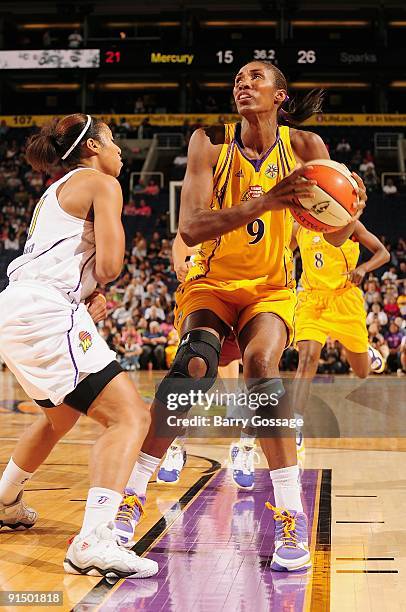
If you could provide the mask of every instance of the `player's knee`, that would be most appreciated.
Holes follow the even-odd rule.
[[[271,370],[278,368],[278,361],[276,361],[274,352],[265,347],[252,346],[254,347],[247,347],[244,353],[244,358],[243,362],[244,366],[244,371],[248,372],[250,378],[264,378],[268,376]]]
[[[116,404],[102,405],[95,408],[90,415],[93,418],[105,427],[108,428],[115,426],[123,426],[131,430],[144,431],[147,433],[151,422],[151,418],[148,405],[143,402],[137,402],[137,404],[121,401]]]
[[[140,432],[145,430],[145,434],[147,433],[151,423],[151,417],[149,408],[147,404],[143,402],[139,402],[136,407],[133,405],[125,406],[125,408],[122,415],[120,415],[120,424],[122,424]]]
[[[54,439],[56,440],[62,437],[65,432],[60,432],[60,428],[56,426],[47,418],[45,414],[39,415],[38,425],[41,429],[41,430],[48,440]]]
[[[73,424],[72,422],[66,423],[63,421],[58,422],[57,420],[51,422],[46,416],[45,414],[40,416],[39,423],[42,429],[43,429],[48,440],[52,439],[56,441],[60,439],[72,428]]]
[[[169,394],[173,395],[195,391],[206,392],[211,388],[216,380],[221,346],[220,342],[216,335],[206,330],[192,330],[184,335],[180,342],[178,350],[167,375],[161,382],[156,390],[156,398],[166,406]],[[190,406],[185,406],[182,412],[189,410]]]
[[[206,363],[202,358],[198,357],[192,357],[188,364],[188,371],[189,375],[193,378],[203,378],[206,374],[208,369]]]

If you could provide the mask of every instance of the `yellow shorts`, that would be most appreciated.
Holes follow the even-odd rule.
[[[295,318],[295,343],[306,340],[315,340],[324,346],[327,336],[339,341],[350,351],[357,353],[362,353],[368,351],[368,337],[366,325],[366,314],[362,292],[356,287],[350,287],[342,290],[324,292],[315,290],[309,291],[303,291],[298,294],[298,301]]]
[[[294,328],[293,324],[296,301],[295,290],[286,288],[277,289],[264,285],[256,285],[248,281],[234,282],[224,282],[205,278],[188,281],[180,285],[176,293],[175,326],[179,333],[187,316],[196,311],[206,309],[213,312],[230,327],[233,327],[237,334],[243,329],[245,325],[259,313],[274,313],[284,321],[288,331],[288,344],[292,341]]]

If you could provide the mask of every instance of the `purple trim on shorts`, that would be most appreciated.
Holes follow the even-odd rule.
[[[67,337],[70,356],[75,370],[74,387],[75,388],[76,388],[79,372],[73,353],[71,343],[70,337],[69,335],[73,328],[74,322],[74,313],[78,310],[79,306],[79,304],[78,304],[74,312],[72,311],[71,314],[71,326],[67,333]]]
[[[235,137],[235,141],[240,152],[244,158],[252,164],[256,172],[259,172],[263,163],[278,143],[280,139],[279,126],[277,126],[277,130],[275,142],[271,146],[260,159],[252,159],[246,156],[242,148],[241,133],[241,125],[242,124],[238,123],[236,128]]]
[[[17,270],[28,263],[32,261],[33,261],[51,250],[55,247],[62,242],[66,240],[71,237],[67,237],[61,239],[51,246],[51,247],[39,254],[35,257],[30,259],[18,266],[8,274],[9,279],[11,275]]]
[[[75,293],[78,289],[80,285],[82,278],[84,270],[89,261],[94,257],[95,257],[95,253],[93,253],[86,261],[83,266],[81,270],[79,280],[77,286],[72,290],[68,291],[68,295],[71,293]]]

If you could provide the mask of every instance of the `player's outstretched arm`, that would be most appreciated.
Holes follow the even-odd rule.
[[[383,244],[376,236],[366,229],[364,225],[360,221],[356,221],[353,235],[356,240],[370,251],[373,255],[369,260],[356,267],[353,271],[349,272],[349,280],[356,285],[360,285],[364,279],[365,275],[370,272],[381,267],[390,260],[390,255],[389,253]]]
[[[96,255],[95,276],[97,281],[103,285],[118,277],[122,269],[125,249],[125,237],[121,219],[123,201],[121,187],[118,181],[114,177],[100,173],[89,181],[89,187],[93,204],[95,241],[96,245]]]
[[[292,206],[296,197],[314,197],[309,188],[315,181],[303,180],[304,168],[299,167],[267,193],[260,197],[250,199],[240,205],[220,210],[212,211],[210,207],[213,195],[213,171],[219,156],[221,146],[213,145],[203,129],[199,129],[193,134],[189,144],[188,163],[181,194],[181,203],[179,223],[179,232],[186,245],[192,247],[206,240],[216,239],[220,236],[254,221],[268,210],[279,210]]]

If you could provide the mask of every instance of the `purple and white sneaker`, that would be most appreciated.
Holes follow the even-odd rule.
[[[368,351],[370,362],[370,371],[376,374],[380,374],[384,372],[386,367],[386,360],[382,355],[377,349],[370,345],[368,347]]]
[[[259,463],[259,454],[255,451],[256,447],[255,442],[249,445],[240,441],[231,444],[229,453],[230,459],[230,463],[232,470],[232,479],[234,483],[239,489],[246,490],[251,490],[254,488],[255,472],[255,464]]]
[[[146,496],[144,495],[137,496],[135,490],[131,488],[126,488],[124,491],[123,498],[118,510],[114,523],[116,535],[121,546],[131,549],[134,544],[133,540],[135,529],[144,514],[145,514],[144,507],[146,500]]]
[[[179,482],[181,472],[186,463],[187,457],[186,451],[181,443],[174,442],[168,449],[157,475],[157,483],[162,484],[169,484],[173,485]]]
[[[266,507],[274,512],[275,528],[275,549],[272,560],[271,569],[278,571],[304,571],[312,566],[308,544],[308,526],[306,514],[302,512],[292,511],[282,508],[277,508],[267,502]]]

